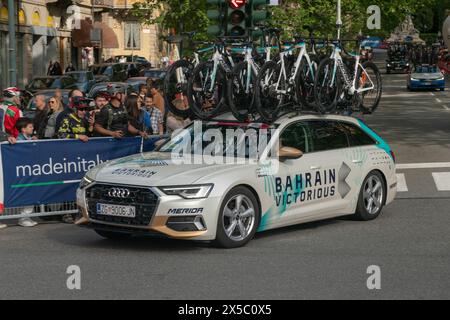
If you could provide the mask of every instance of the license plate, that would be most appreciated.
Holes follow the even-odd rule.
[[[98,203],[97,206],[97,214],[102,215],[118,217],[135,218],[136,216],[136,208],[132,206],[124,206],[116,205],[102,204]]]

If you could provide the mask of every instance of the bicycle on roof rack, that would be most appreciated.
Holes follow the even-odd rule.
[[[342,44],[341,33],[342,22],[339,2],[338,10],[337,27],[337,39],[332,41],[331,45],[333,49],[330,57],[322,60],[318,68],[314,86],[315,99],[318,110],[322,113],[332,113],[337,111],[340,106],[344,107],[344,112],[350,114],[356,111],[361,111],[367,114],[373,113],[378,106],[381,98],[382,88],[381,75],[378,68],[373,62],[367,61],[362,63],[360,54],[361,48],[361,39],[357,39],[359,49],[357,54],[346,53]],[[343,59],[342,52],[347,55],[351,59],[350,63],[354,70],[348,66]],[[355,41],[353,40],[344,40],[347,41]]]
[[[281,31],[275,28],[270,28],[263,26],[258,26],[257,28],[253,28],[249,31],[261,30],[263,34],[260,47],[254,41],[250,35],[246,41],[235,45],[243,47],[241,50],[244,55],[244,61],[237,63],[232,70],[229,76],[227,89],[228,103],[231,111],[237,120],[242,121],[248,120],[257,111],[254,106],[255,97],[254,90],[255,90],[257,77],[263,65],[271,60],[271,55],[272,49],[279,49],[273,44],[278,45],[278,38]]]
[[[192,40],[196,33],[194,32],[182,33],[183,36],[187,36],[193,45],[193,57],[183,57],[174,63],[168,68],[166,76],[164,80],[163,89],[166,107],[175,115],[184,118],[192,118],[194,114],[190,108],[187,96],[188,82],[192,75],[194,68],[200,64],[201,60],[201,56],[209,52],[213,52],[215,43],[203,41],[192,41]],[[199,46],[203,46],[203,48],[197,49],[195,48]]]
[[[255,95],[255,105],[260,115],[267,121],[272,121],[287,108],[292,107],[298,111],[305,109],[313,109],[315,100],[313,92],[314,86],[315,76],[318,64],[315,52],[315,40],[313,36],[312,29],[310,29],[309,42],[311,49],[311,54],[307,50],[306,39],[301,36],[296,36],[294,42],[279,42],[279,47],[285,49],[280,51],[278,59],[267,62],[261,69],[256,82]],[[297,50],[297,55],[293,52]]]

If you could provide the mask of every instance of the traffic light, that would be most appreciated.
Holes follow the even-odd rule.
[[[249,11],[249,17],[250,21],[249,24],[251,28],[253,28],[267,20],[269,17],[268,6],[270,2],[270,0],[251,0],[251,3],[249,7],[248,5]],[[253,37],[261,36],[263,32],[259,31],[257,31],[252,33]]]
[[[208,26],[207,33],[208,35],[217,36],[224,34],[224,23],[226,12],[226,0],[207,0],[208,9],[207,12],[207,16],[210,20],[210,25]]]
[[[227,28],[227,35],[236,37],[245,36],[247,32],[247,20],[248,16],[246,12],[246,8],[247,0],[228,0]]]

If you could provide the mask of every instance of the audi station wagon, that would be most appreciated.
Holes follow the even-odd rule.
[[[319,220],[342,216],[350,216],[358,220],[366,221],[375,219],[380,215],[384,207],[394,200],[397,190],[394,153],[386,142],[362,121],[351,117],[328,115],[286,115],[272,124],[258,123],[240,123],[232,119],[203,122],[196,122],[164,143],[154,152],[144,153],[105,163],[89,171],[82,181],[77,193],[77,202],[80,212],[76,224],[94,229],[102,237],[113,239],[145,234],[159,235],[179,239],[208,241],[220,247],[231,248],[245,245],[259,232]],[[225,136],[230,133],[240,132],[230,139],[220,139],[221,135]],[[192,157],[179,157],[180,150],[186,155]]]

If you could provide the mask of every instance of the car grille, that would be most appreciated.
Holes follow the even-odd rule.
[[[96,184],[86,190],[86,195],[89,217],[95,221],[119,224],[127,226],[148,226],[156,210],[158,200],[158,196],[148,188],[140,188],[124,186],[117,186],[100,184]],[[110,205],[133,206],[136,208],[136,218],[122,217],[118,217],[102,215],[97,214],[97,205],[98,203]],[[129,190],[129,195],[123,198],[110,196],[110,190],[114,188],[125,189]]]

